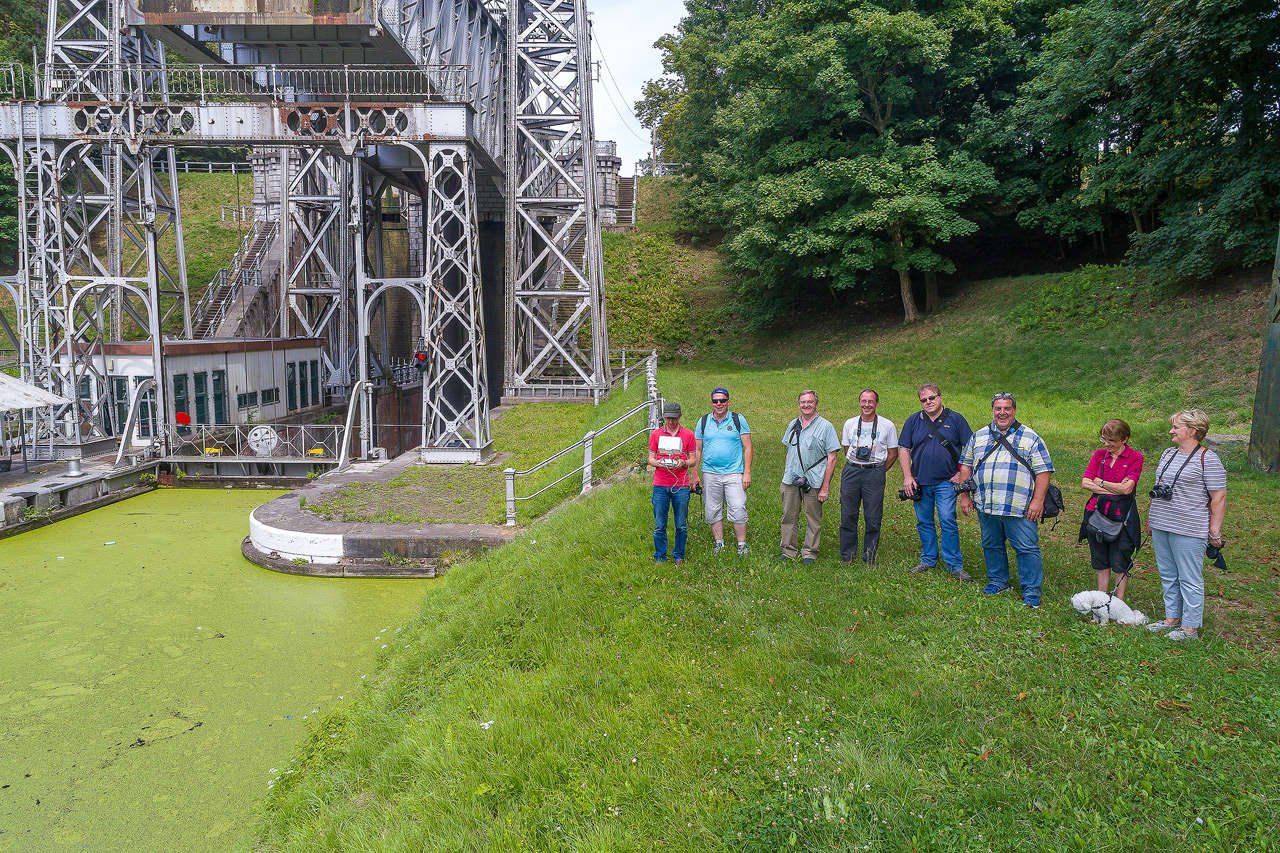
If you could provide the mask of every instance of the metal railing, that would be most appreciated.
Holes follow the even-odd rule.
[[[171,457],[231,460],[239,461],[252,460],[308,460],[318,463],[337,464],[342,450],[343,425],[338,424],[272,424],[197,425],[185,426],[171,425],[167,427]]]
[[[36,90],[27,68],[19,63],[0,64],[0,95],[7,96],[9,100],[28,100],[33,96]]]
[[[631,379],[646,369],[650,358],[656,358],[657,350],[635,350],[619,349],[609,351],[609,362],[611,378],[609,384],[610,389],[621,386],[624,390],[628,389]]]
[[[636,437],[649,432],[659,424],[662,399],[657,391],[657,354],[652,354],[641,363],[645,368],[647,385],[646,400],[600,429],[588,432],[581,440],[528,469],[521,471],[511,468],[504,469],[506,500],[506,525],[515,526],[517,516],[516,501],[527,501],[545,492],[576,474],[581,473],[581,494],[590,490],[593,482],[593,466],[607,456],[625,446]],[[532,493],[522,497],[516,495],[516,477],[528,477],[579,448],[583,450],[583,463]],[[595,440],[642,412],[647,412],[648,417],[644,426],[619,441],[603,452],[595,454]]]
[[[59,65],[42,65],[38,78],[54,99],[79,102],[164,101],[175,103],[203,103],[225,101],[261,101],[300,103],[346,101],[371,102],[412,100],[445,103],[469,103],[469,66],[451,65],[427,66],[220,66],[204,65],[162,68],[132,64],[76,68]],[[0,94],[8,92],[11,98],[26,84],[11,72],[7,78],[0,73]]]
[[[253,205],[221,205],[221,221],[233,223],[251,222],[253,218]],[[208,166],[213,166],[213,163],[209,163]],[[234,169],[230,170],[234,173]],[[233,166],[236,164],[229,164]]]
[[[255,292],[262,286],[261,275],[262,257],[257,257],[246,263],[248,253],[255,242],[260,240],[264,248],[270,243],[279,227],[279,222],[271,221],[249,230],[239,246],[228,267],[219,269],[198,302],[194,314],[198,325],[203,325],[208,333],[212,334],[222,322],[231,306],[234,305],[242,290],[249,285]]]

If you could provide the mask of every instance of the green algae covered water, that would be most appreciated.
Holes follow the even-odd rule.
[[[273,573],[245,561],[239,550],[251,510],[278,492],[167,490],[141,496],[0,542],[0,851],[119,851],[169,853],[241,851],[251,847],[255,805],[266,792],[271,768],[283,768],[314,719],[353,695],[380,649],[413,614],[430,581],[307,578]]]

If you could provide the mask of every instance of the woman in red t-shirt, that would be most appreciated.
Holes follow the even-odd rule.
[[[1108,592],[1113,571],[1118,577],[1115,592],[1117,598],[1124,599],[1133,555],[1141,543],[1141,528],[1135,497],[1136,486],[1141,476],[1144,459],[1143,454],[1129,447],[1130,427],[1124,420],[1110,419],[1100,429],[1100,441],[1105,445],[1093,454],[1082,480],[1082,488],[1093,494],[1086,506],[1079,539],[1089,541],[1092,565],[1097,574],[1098,590]],[[1109,543],[1088,528],[1089,518],[1096,512],[1101,512],[1108,519],[1122,523],[1119,536]]]

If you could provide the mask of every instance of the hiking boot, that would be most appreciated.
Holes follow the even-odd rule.
[[[804,566],[811,566],[816,562],[816,558],[811,557],[807,557],[802,560]]]
[[[955,580],[964,583],[974,583],[974,579],[963,569],[961,568],[951,571],[951,577]]]
[[[934,566],[920,562],[908,570],[909,573],[923,573],[933,568]]]

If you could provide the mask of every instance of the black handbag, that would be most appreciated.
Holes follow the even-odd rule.
[[[1108,511],[1116,507],[1116,501],[1099,499],[1085,526],[1087,531],[1093,534],[1098,541],[1105,543],[1111,543],[1116,541],[1123,531],[1134,502],[1128,501],[1128,509],[1119,520],[1108,515]]]

